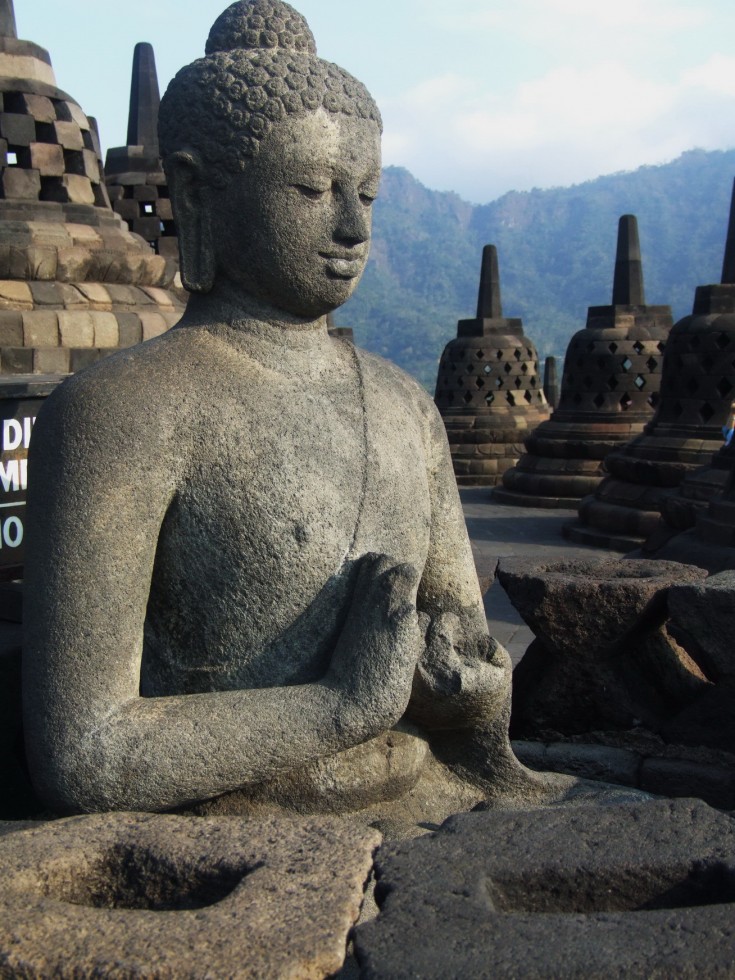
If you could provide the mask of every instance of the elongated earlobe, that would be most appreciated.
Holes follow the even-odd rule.
[[[215,259],[211,229],[211,213],[207,197],[208,193],[207,186],[202,179],[203,168],[197,153],[179,150],[166,159],[165,165],[173,211],[178,237],[181,279],[185,288],[192,292],[207,293],[213,288],[215,275]]]

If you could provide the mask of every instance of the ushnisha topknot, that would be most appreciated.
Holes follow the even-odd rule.
[[[314,38],[305,18],[288,4],[279,0],[239,0],[225,10],[217,19],[211,29],[205,49],[207,55],[222,52],[245,49],[280,49],[316,55],[317,51]]]
[[[342,68],[316,57],[316,44],[305,19],[282,0],[240,0],[226,9],[213,25],[206,48],[207,55],[180,70],[170,84],[162,100],[159,115],[159,138],[165,167],[167,157],[180,150],[196,150],[206,167],[209,179],[217,186],[225,186],[229,176],[244,171],[248,159],[258,154],[260,141],[287,115],[303,115],[322,107],[328,111],[373,120],[382,132],[380,112],[365,86]]]

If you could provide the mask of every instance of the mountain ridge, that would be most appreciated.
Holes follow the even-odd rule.
[[[696,286],[720,280],[735,165],[735,150],[714,151],[694,149],[669,162],[603,176],[571,186],[508,192],[488,204],[472,205],[453,192],[428,190],[406,168],[385,167],[381,192],[374,206],[373,245],[365,276],[356,293],[335,315],[336,324],[354,327],[356,343],[395,361],[432,391],[443,346],[456,335],[457,319],[474,316],[482,247],[490,242],[498,247],[504,315],[523,317],[525,333],[535,341],[541,356],[553,354],[562,359],[570,337],[585,324],[587,306],[611,303],[618,217],[626,212],[636,214],[639,224],[647,303],[672,305],[676,320],[690,312]]]

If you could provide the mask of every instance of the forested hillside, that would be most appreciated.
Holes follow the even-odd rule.
[[[375,207],[373,248],[365,276],[355,296],[335,316],[337,324],[353,326],[357,343],[394,360],[433,391],[438,360],[444,345],[456,335],[456,319],[474,316],[482,245],[492,242],[498,246],[504,314],[523,317],[526,333],[536,342],[540,354],[563,356],[569,337],[584,326],[588,306],[610,303],[618,217],[627,212],[638,216],[648,303],[672,305],[676,319],[690,311],[696,285],[719,281],[735,166],[735,151],[689,151],[670,164],[602,177],[574,187],[510,193],[487,205],[473,206],[453,194],[427,190],[403,168],[387,168]]]

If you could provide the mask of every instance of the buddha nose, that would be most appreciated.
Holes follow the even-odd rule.
[[[368,240],[370,236],[371,220],[371,212],[370,207],[365,205],[361,199],[359,194],[356,190],[343,192],[339,198],[339,207],[335,229],[335,239],[341,242],[352,245],[358,245]]]

